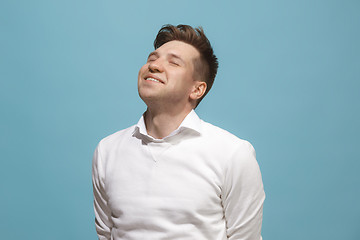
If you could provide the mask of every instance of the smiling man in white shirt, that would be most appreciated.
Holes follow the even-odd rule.
[[[201,120],[194,110],[210,89],[216,76],[218,65],[217,59],[209,42],[201,28],[193,28],[187,25],[167,25],[160,29],[154,43],[155,51],[149,54],[146,64],[140,69],[138,77],[138,89],[140,97],[147,104],[147,109],[137,124],[113,134],[101,140],[95,151],[93,162],[93,178],[95,221],[99,239],[134,240],[162,239],[201,240],[219,240],[228,239],[261,240],[262,210],[265,197],[261,176],[254,149],[250,143],[240,139],[228,132]]]

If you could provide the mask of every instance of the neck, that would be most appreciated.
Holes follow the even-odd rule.
[[[157,139],[162,139],[178,128],[187,115],[191,112],[192,108],[186,107],[179,109],[173,109],[170,111],[163,111],[158,108],[155,109],[148,106],[147,110],[144,117],[147,133],[151,136]]]

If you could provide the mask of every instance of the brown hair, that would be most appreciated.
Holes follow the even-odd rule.
[[[204,94],[198,101],[196,107],[200,102],[210,90],[213,84],[215,77],[217,73],[218,66],[218,62],[217,58],[214,54],[212,47],[202,28],[203,27],[194,28],[188,25],[178,25],[176,26],[168,24],[163,26],[159,31],[154,41],[154,48],[156,49],[160,47],[164,44],[171,41],[176,40],[184,42],[191,45],[196,48],[199,52],[201,57],[201,64],[195,64],[195,67],[200,74],[201,80],[207,83],[207,88]]]

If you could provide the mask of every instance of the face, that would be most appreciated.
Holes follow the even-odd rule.
[[[192,98],[193,97],[192,93],[199,82],[194,80],[195,70],[194,63],[200,58],[200,54],[196,48],[186,43],[179,41],[171,41],[164,44],[149,55],[147,62],[139,71],[138,80],[138,87],[139,95],[146,104],[153,102],[175,105],[173,104],[191,104]]]

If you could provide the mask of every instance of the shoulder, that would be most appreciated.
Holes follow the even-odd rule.
[[[239,171],[239,169],[257,168],[256,153],[254,148],[250,142],[246,140],[242,139],[227,131],[221,128],[206,122],[203,122],[202,127],[204,138],[206,142],[204,144],[213,157],[219,160],[227,170],[226,171]]]
[[[236,150],[241,150],[246,152],[250,152],[255,154],[255,151],[252,145],[249,141],[242,139],[231,133],[226,130],[223,129],[210,123],[203,121],[202,120],[202,125],[203,133],[207,139],[211,139],[212,141],[217,143],[224,147],[225,149],[229,149],[230,148]]]
[[[223,166],[224,174],[224,181],[236,182],[241,181],[238,179],[251,179],[253,176],[256,181],[261,181],[261,176],[259,166],[256,159],[256,153],[254,148],[250,142],[246,140],[242,139],[227,131],[221,128],[206,122],[202,122],[202,128],[204,136],[207,142],[207,147],[213,156],[221,162]],[[251,182],[254,180],[246,180],[246,182]]]
[[[133,133],[135,129],[135,125],[134,125],[124,129],[123,129],[105,137],[106,138],[101,139],[98,145],[98,149],[100,147],[104,150],[111,148],[112,148],[117,145],[124,141],[129,140],[130,140]]]

